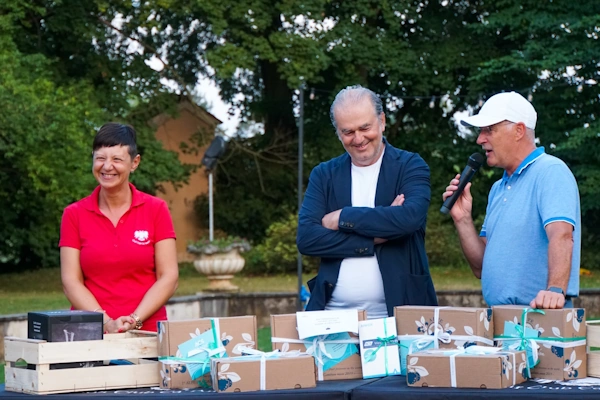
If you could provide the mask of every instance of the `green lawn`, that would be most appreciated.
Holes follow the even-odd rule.
[[[33,310],[43,310],[68,308],[69,304],[62,292],[59,269],[44,269],[36,271],[17,274],[0,274],[0,315],[22,313]],[[296,291],[298,278],[294,275],[279,275],[275,276],[253,277],[241,276],[233,279],[233,283],[240,287],[241,292],[287,292]],[[480,289],[480,282],[475,278],[467,267],[461,268],[452,268],[432,267],[431,271],[436,290]],[[180,264],[179,286],[175,295],[178,296],[196,294],[208,286],[208,280],[197,272],[191,264]],[[581,288],[595,288],[600,287],[600,273],[596,272],[581,277]],[[304,284],[313,274],[305,274],[303,278]]]
[[[270,327],[265,327],[263,328],[259,328],[257,333],[258,337],[257,344],[259,350],[267,352],[272,351],[271,338],[271,331]]]

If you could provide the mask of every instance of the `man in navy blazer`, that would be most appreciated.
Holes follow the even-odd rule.
[[[307,283],[312,293],[306,310],[355,308],[366,309],[368,318],[379,318],[393,315],[393,307],[401,305],[437,305],[437,298],[430,274],[424,246],[427,209],[430,202],[430,169],[418,154],[398,149],[390,145],[383,136],[385,121],[381,100],[373,91],[357,85],[344,89],[336,96],[330,111],[332,122],[347,153],[321,164],[313,169],[299,215],[297,245],[302,254],[321,258],[318,275]]]

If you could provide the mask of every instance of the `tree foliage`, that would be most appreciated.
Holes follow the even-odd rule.
[[[141,189],[151,193],[160,188],[160,182],[170,181],[176,183],[186,179],[188,169],[179,163],[176,154],[164,150],[154,137],[154,128],[148,124],[151,118],[173,107],[174,101],[154,79],[151,92],[142,85],[132,84],[141,74],[128,74],[117,66],[129,65],[116,57],[105,35],[107,28],[91,17],[95,3],[62,1],[50,2],[13,0],[0,5],[0,59],[3,69],[0,79],[0,166],[0,206],[3,210],[0,219],[3,228],[0,234],[0,263],[5,271],[17,268],[34,268],[58,265],[58,245],[60,219],[65,206],[89,194],[95,185],[91,172],[91,145],[95,131],[106,121],[117,120],[133,124],[138,133],[139,150],[144,161],[132,181]]]
[[[94,128],[101,120],[102,112],[94,101],[92,88],[86,84],[72,85],[56,85],[48,71],[48,61],[41,55],[22,55],[10,40],[5,36],[0,38],[0,61],[3,66],[3,72],[0,76],[0,107],[3,111],[0,115],[0,186],[1,224],[3,228],[0,234],[0,262],[8,264],[44,265],[56,263],[59,222],[64,206],[87,193],[92,186],[90,148]]]
[[[584,2],[517,0],[496,1],[468,0],[413,1],[409,0],[241,0],[234,2],[159,0],[136,2],[120,0],[75,1],[11,0],[4,13],[12,14],[10,35],[20,55],[44,57],[48,80],[58,89],[79,91],[108,115],[132,121],[141,133],[144,163],[150,161],[149,170],[134,179],[151,192],[159,180],[184,180],[185,170],[152,139],[152,130],[142,123],[170,103],[161,79],[168,79],[183,96],[190,96],[199,77],[208,76],[220,87],[222,96],[240,112],[243,124],[260,123],[260,135],[248,135],[243,129],[232,140],[216,172],[215,225],[228,233],[262,241],[269,226],[296,211],[299,87],[304,86],[304,181],[314,165],[344,152],[329,122],[329,108],[335,94],[344,86],[359,83],[382,95],[387,119],[386,136],[396,146],[420,153],[432,170],[432,212],[439,208],[442,191],[454,174],[461,171],[469,154],[479,150],[472,134],[458,130],[455,112],[476,111],[486,98],[499,91],[515,90],[532,99],[539,115],[537,133],[541,145],[570,164],[579,182],[587,241],[600,235],[598,140],[598,87],[600,0]],[[480,218],[485,211],[487,191],[502,171],[484,167],[474,180],[475,218]],[[449,218],[430,218],[430,232],[451,232]],[[206,216],[206,199],[200,198],[196,207]],[[162,64],[160,74],[148,67],[149,62]]]

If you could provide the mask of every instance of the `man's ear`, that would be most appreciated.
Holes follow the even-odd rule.
[[[385,131],[386,121],[385,114],[382,112],[379,117],[382,129],[382,132]]]
[[[524,123],[520,122],[514,125],[514,136],[516,141],[519,141],[526,137],[527,133],[527,129]]]

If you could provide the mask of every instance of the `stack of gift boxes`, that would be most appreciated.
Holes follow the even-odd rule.
[[[584,309],[539,310],[521,306],[499,306],[490,308],[420,307],[396,307],[395,314],[398,326],[401,354],[409,386],[491,388],[502,388],[521,383],[530,377],[554,380],[568,380],[586,377],[586,334],[585,313]]]
[[[158,339],[161,383],[160,387],[169,389],[194,388],[211,388],[217,391],[241,391],[268,390],[315,386],[314,358],[300,352],[283,356],[275,352],[265,353],[256,351],[257,329],[255,316],[240,316],[242,317],[212,318],[182,321],[161,321],[158,325]]]
[[[303,312],[271,316],[272,352],[261,352],[256,349],[257,328],[254,316],[159,322],[158,338],[161,384],[162,388],[211,388],[217,391],[243,391],[315,387],[318,380],[363,379],[405,374],[409,386],[428,387],[503,388],[521,383],[530,377],[554,380],[568,380],[586,377],[586,325],[584,309],[536,310],[520,306],[502,306],[490,308],[404,306],[395,308],[394,317],[368,320],[365,311],[355,310]]]

